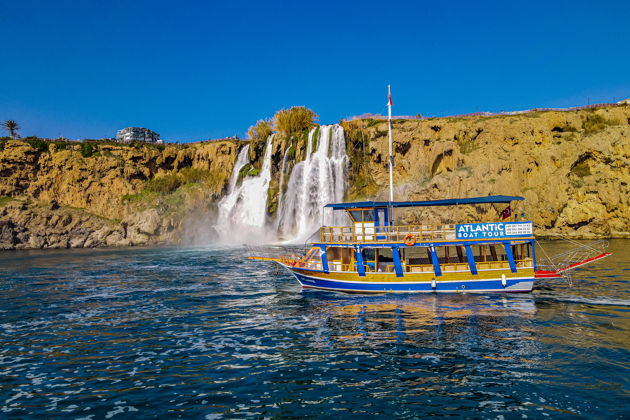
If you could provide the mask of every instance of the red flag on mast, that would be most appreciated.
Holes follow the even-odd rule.
[[[393,106],[393,102],[391,96],[390,86],[388,84],[388,104],[389,106]]]
[[[504,220],[510,217],[512,213],[510,204],[508,207],[504,209],[501,213],[501,219]]]

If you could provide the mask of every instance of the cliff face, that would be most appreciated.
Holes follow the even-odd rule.
[[[185,146],[170,146],[160,149],[146,145],[138,147],[104,144],[96,144],[88,157],[80,144],[39,142],[35,144],[19,140],[5,142],[0,153],[0,198],[0,226],[0,249],[55,247],[114,246],[177,242],[184,221],[189,214],[202,208],[208,210],[224,190],[237,154],[243,142],[225,141],[192,144]]]
[[[515,210],[534,221],[537,235],[559,235],[577,238],[608,237],[630,237],[630,106],[618,106],[593,110],[534,112],[518,115],[393,121],[394,132],[396,200],[432,199],[496,194],[521,195],[528,199]],[[142,145],[95,144],[87,148],[82,144],[0,140],[0,249],[63,247],[116,246],[183,242],[193,236],[199,226],[211,224],[219,200],[225,192],[239,151],[245,142],[221,141],[162,147]],[[387,121],[365,119],[343,122],[350,165],[348,200],[387,199]],[[277,209],[279,192],[286,191],[289,171],[306,156],[307,133],[291,137],[273,136],[271,161],[272,173],[267,204],[270,219]],[[465,219],[474,221],[495,220],[502,208],[476,209],[463,206],[438,213],[426,210],[396,214],[400,221],[448,222]],[[251,141],[247,171],[252,177],[261,169],[265,139]],[[280,186],[282,166],[286,173]]]
[[[402,120],[393,123],[395,157],[394,178],[396,182],[396,198],[400,200],[435,199],[500,194],[525,196],[526,202],[516,209],[534,222],[537,234],[551,237],[559,235],[577,238],[612,237],[630,237],[630,106],[620,106],[593,110],[532,112],[525,114],[506,116]],[[354,155],[350,197],[355,198],[374,198],[385,199],[388,186],[387,163],[387,122],[375,120],[358,120],[344,123],[350,152]],[[500,208],[490,209],[489,214],[463,207],[439,213],[422,212],[423,220],[447,222],[465,217],[472,220],[495,220]],[[419,220],[419,212],[400,215],[410,221]]]

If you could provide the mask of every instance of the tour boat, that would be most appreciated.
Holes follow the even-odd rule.
[[[321,226],[317,240],[311,242],[310,249],[302,256],[250,256],[250,259],[273,261],[288,269],[304,288],[309,288],[358,293],[419,292],[531,292],[536,278],[560,278],[570,270],[610,255],[604,252],[586,259],[584,252],[591,253],[597,250],[592,246],[580,247],[565,259],[565,265],[552,264],[546,271],[537,265],[533,225],[517,207],[524,197],[499,195],[424,201],[394,201],[393,196],[391,117],[391,96],[388,94],[389,122],[390,184],[389,201],[374,201],[326,204],[326,207],[347,216],[348,226]],[[441,224],[396,224],[394,212],[413,212],[417,208],[490,205],[494,211],[485,211],[494,220]]]

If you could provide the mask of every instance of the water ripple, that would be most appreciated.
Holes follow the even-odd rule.
[[[360,296],[301,290],[293,279],[271,265],[242,260],[239,249],[169,249],[85,250],[0,253],[0,409],[6,417],[99,418],[158,417],[214,418],[231,417],[294,417],[347,416],[430,417],[458,416],[492,418],[535,417],[627,417],[630,404],[629,376],[630,342],[628,258],[630,246],[627,241],[612,241],[613,256],[603,264],[588,266],[575,277],[573,288],[563,283],[544,282],[532,295],[398,295]]]

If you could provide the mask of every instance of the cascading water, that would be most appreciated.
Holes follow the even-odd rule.
[[[268,229],[266,229],[267,213],[266,209],[268,192],[271,176],[272,135],[267,139],[262,167],[259,175],[245,178],[240,185],[236,186],[240,170],[248,163],[247,156],[249,146],[245,147],[240,153],[231,177],[227,195],[221,200],[218,206],[219,212],[216,227],[221,242],[225,244],[237,244],[257,242],[265,242],[270,240]]]
[[[333,220],[322,220],[323,205],[330,203],[342,201],[345,192],[348,158],[345,151],[346,147],[343,128],[339,125],[330,125],[312,129],[309,133],[306,156],[305,160],[296,164],[289,179],[286,193],[282,197],[278,214],[278,231],[283,238],[292,241],[301,241],[306,239],[314,233],[321,223],[330,224]],[[313,150],[313,142],[317,140],[317,148]]]
[[[237,183],[239,174],[241,169],[249,162],[248,156],[250,145],[248,144],[240,151],[236,162],[231,175],[230,182],[228,188],[228,196],[233,193],[235,187]]]
[[[280,178],[278,186],[279,187],[278,200],[278,210],[277,214],[280,215],[283,213],[284,207],[284,203],[283,196],[285,175],[287,164],[287,159],[291,148],[287,147],[284,155],[280,171]],[[276,230],[278,229],[280,221],[281,221],[281,217],[276,217],[275,224]]]

